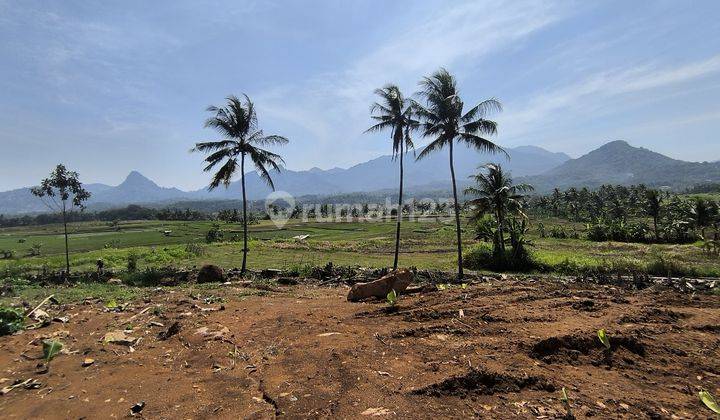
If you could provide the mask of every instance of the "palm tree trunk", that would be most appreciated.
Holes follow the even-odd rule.
[[[653,216],[654,230],[655,238],[656,242],[659,242],[658,220],[658,216],[656,215]]]
[[[458,261],[458,278],[460,281],[464,277],[463,273],[462,250],[461,234],[459,212],[455,174],[453,160],[453,141],[449,141],[449,158],[454,202],[454,206],[456,226],[457,239]]]
[[[395,243],[395,252],[394,257],[393,270],[397,270],[398,266],[399,249],[400,233],[402,213],[403,191],[403,145],[401,140],[400,145],[400,174],[399,197],[398,204],[397,219]]]
[[[502,253],[503,258],[505,254],[504,231],[504,217],[501,210],[498,210],[497,213],[498,226],[499,244],[500,249]]]
[[[66,276],[70,274],[69,252],[68,237],[67,227],[66,212],[66,205],[63,199],[62,213],[64,229],[65,248],[66,264]]]
[[[243,152],[241,155],[241,181],[243,201],[243,255],[242,262],[241,275],[246,272],[246,263],[248,247],[247,240],[248,233],[247,224],[247,214],[246,191],[245,180],[244,165],[244,161],[245,155]]]

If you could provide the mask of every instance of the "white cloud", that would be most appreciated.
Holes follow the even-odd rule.
[[[313,154],[304,157],[295,155],[293,161],[317,161],[309,157],[317,155],[318,149],[339,158],[328,165],[350,165],[362,158],[375,156],[384,150],[382,143],[359,139],[369,123],[368,109],[373,100],[372,91],[388,82],[396,83],[409,93],[413,92],[419,79],[442,66],[451,67],[461,60],[477,59],[495,52],[562,18],[564,14],[548,1],[521,1],[513,2],[487,1],[483,2],[466,2],[444,12],[426,17],[409,28],[399,28],[395,35],[349,65],[345,70],[330,74],[324,74],[296,85],[279,87],[269,92],[260,92],[253,95],[264,120],[270,118],[299,126],[311,136],[307,141],[313,143]],[[352,142],[354,153],[344,152]]]
[[[618,111],[618,106],[629,105],[630,102],[616,102],[611,106],[606,102],[622,96],[667,87],[671,87],[719,72],[720,72],[720,54],[704,60],[678,66],[670,66],[646,65],[629,69],[619,69],[597,73],[577,82],[554,89],[541,92],[529,97],[522,103],[517,103],[507,107],[508,111],[498,119],[504,123],[503,138],[512,140],[521,136],[537,131],[540,127],[564,120],[570,113],[598,116],[597,112],[604,114]],[[563,119],[553,118],[553,114],[564,115]]]

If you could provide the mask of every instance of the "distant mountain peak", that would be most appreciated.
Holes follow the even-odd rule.
[[[548,191],[552,188],[585,187],[596,188],[603,184],[621,184],[626,185],[642,183],[651,186],[669,185],[676,189],[687,187],[700,182],[720,179],[720,165],[716,164],[680,161],[642,147],[636,147],[623,140],[609,142],[590,152],[576,159],[569,160],[557,167],[537,176],[532,176],[522,180],[534,185],[537,191]]]
[[[641,148],[634,147],[624,140],[615,140],[606,143],[601,146],[593,151],[597,152],[602,151],[623,151],[635,149],[636,150]]]
[[[616,140],[612,141],[606,142],[604,146],[621,146],[632,147],[627,141],[623,140]]]
[[[140,186],[157,187],[157,184],[143,175],[139,172],[135,170],[132,170],[125,179],[120,185],[123,186]]]

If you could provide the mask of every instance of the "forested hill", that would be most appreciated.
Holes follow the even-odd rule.
[[[634,147],[624,141],[612,141],[578,158],[569,160],[555,168],[536,176],[521,177],[521,181],[531,183],[540,192],[545,192],[554,188],[585,187],[594,188],[604,184],[638,185],[643,184],[653,187],[669,187],[675,190],[682,190],[696,185],[720,181],[720,162],[690,162],[674,159],[644,148]]]

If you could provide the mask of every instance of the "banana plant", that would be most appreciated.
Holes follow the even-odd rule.
[[[604,329],[600,329],[597,333],[598,337],[600,341],[608,351],[609,351],[611,347],[609,338],[606,333]]]

